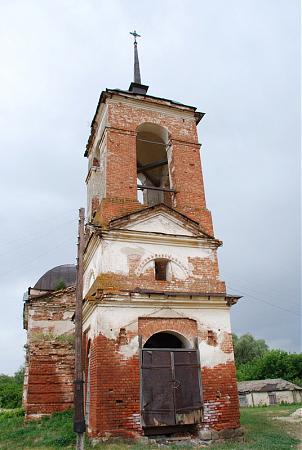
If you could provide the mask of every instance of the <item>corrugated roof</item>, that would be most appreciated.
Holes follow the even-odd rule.
[[[269,392],[273,391],[292,390],[290,391],[297,390],[302,390],[302,387],[301,387],[290,382],[279,378],[277,379],[254,380],[248,381],[238,382],[238,393],[253,392]]]

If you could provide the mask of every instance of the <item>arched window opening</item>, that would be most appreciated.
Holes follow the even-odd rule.
[[[162,281],[167,281],[167,272],[169,260],[167,259],[162,258],[154,260],[155,280]]]
[[[143,347],[144,348],[172,348],[170,349],[176,348],[174,349],[186,348],[185,344],[179,337],[174,334],[167,332],[160,332],[153,335],[148,339]]]
[[[167,154],[167,150],[169,143],[168,131],[164,128],[158,125],[150,123],[143,123],[137,129],[136,149],[137,161],[137,178],[141,181],[138,184],[138,192],[143,192],[143,203],[150,206],[161,203],[171,206],[173,190],[170,184]],[[140,198],[138,194],[139,202]]]

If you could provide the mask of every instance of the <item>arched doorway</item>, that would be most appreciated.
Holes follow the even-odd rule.
[[[142,393],[142,418],[145,434],[157,434],[175,431],[183,425],[193,425],[202,421],[202,406],[199,357],[197,349],[193,348],[185,337],[175,332],[165,331],[154,334],[147,340],[142,349],[142,367],[141,371]]]

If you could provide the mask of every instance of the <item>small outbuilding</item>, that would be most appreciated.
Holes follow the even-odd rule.
[[[241,407],[248,407],[278,404],[282,402],[291,403],[297,403],[302,401],[302,387],[299,386],[285,380],[279,378],[275,379],[255,380],[239,382],[238,385],[239,402]]]

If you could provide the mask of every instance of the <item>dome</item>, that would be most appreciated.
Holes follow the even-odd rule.
[[[65,264],[67,265],[62,265],[55,267],[48,271],[38,280],[33,289],[45,291],[52,290],[56,290],[59,283],[64,281],[65,287],[68,287],[75,284],[76,278],[76,265],[70,264]]]

